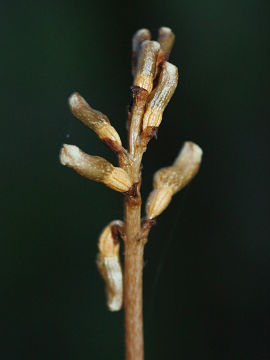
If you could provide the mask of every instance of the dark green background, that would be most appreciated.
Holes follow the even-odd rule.
[[[180,68],[179,86],[166,112],[156,141],[152,141],[144,160],[142,193],[145,198],[151,189],[152,175],[159,168],[171,163],[185,139],[197,142],[204,150],[203,166],[192,184],[175,197],[170,207],[159,219],[151,234],[145,255],[144,302],[146,359],[215,360],[232,359],[265,360],[270,358],[270,325],[269,128],[270,2],[258,0],[190,1],[127,1],[123,4],[111,1],[2,1],[0,5],[1,54],[0,65],[1,222],[0,233],[1,312],[0,321],[1,337],[0,360],[124,359],[123,313],[110,314],[105,307],[104,287],[95,267],[97,237],[102,227],[112,220],[122,217],[122,196],[98,184],[87,181],[59,164],[58,155],[62,142],[76,144],[89,153],[103,156],[114,162],[114,157],[94,135],[70,114],[67,104],[67,97],[76,89],[96,108],[107,114],[124,139],[125,134],[126,108],[130,101],[130,38],[137,29],[147,26],[156,35],[159,26],[171,26],[178,37],[170,60]]]

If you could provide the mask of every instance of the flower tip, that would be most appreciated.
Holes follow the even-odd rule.
[[[159,31],[160,34],[168,34],[172,33],[172,29],[168,27],[164,26],[160,28]]]
[[[193,155],[195,159],[197,159],[200,163],[203,154],[203,150],[196,144],[191,142],[188,143],[191,144],[192,144],[193,148],[193,154],[195,155]]]
[[[157,52],[160,48],[160,43],[156,41],[150,40],[144,40],[142,43],[142,48],[147,47],[148,52],[150,50],[151,50],[155,52]]]
[[[178,70],[177,66],[174,65],[168,62],[165,62],[164,66],[168,75],[168,76],[171,80],[175,80],[177,83],[178,77]]]
[[[143,38],[148,39],[146,38],[150,39],[151,35],[149,30],[145,28],[141,28],[143,29],[139,29],[134,35],[134,38],[142,39]]]
[[[71,166],[75,164],[79,161],[80,161],[81,157],[80,149],[77,146],[73,145],[64,144],[62,148],[61,149],[59,159],[60,157],[60,163],[65,166],[66,165]]]
[[[191,164],[200,164],[202,158],[203,152],[201,148],[198,145],[191,141],[186,141],[183,146],[175,162],[176,167],[177,166],[183,163],[183,161],[187,161]]]
[[[73,92],[75,93],[71,94],[68,100],[69,105],[71,109],[76,108],[79,106],[80,102],[82,99],[81,95],[77,92]]]
[[[114,298],[110,300],[112,301],[107,303],[108,307],[111,312],[115,312],[121,310],[123,301],[121,297],[120,299],[119,295],[118,297],[112,297]]]

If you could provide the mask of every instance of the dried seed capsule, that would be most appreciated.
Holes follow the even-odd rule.
[[[167,62],[166,61],[160,75],[157,87],[153,91],[150,96],[146,109],[143,120],[143,131],[149,127],[158,128],[162,120],[162,116],[165,109],[167,105],[174,93],[177,86],[178,80],[178,71],[177,67]]]
[[[122,149],[122,145],[120,137],[115,128],[111,126],[110,122],[106,115],[90,107],[90,106],[80,94],[76,92],[70,96],[69,101],[70,108],[73,115],[97,134],[99,138],[115,151],[119,151]]]
[[[115,167],[109,162],[103,158],[98,156],[92,156],[87,154],[82,151],[77,147],[73,145],[64,144],[61,150],[60,155],[60,161],[62,165],[65,165],[73,169],[81,175],[91,180],[104,183],[107,186],[111,188],[116,191],[122,192],[126,192],[133,186],[128,175],[124,170],[118,167]]]
[[[150,40],[151,38],[151,34],[149,30],[147,29],[139,29],[134,35],[132,39],[132,75],[135,76],[136,74],[136,70],[137,66],[138,56],[142,42],[146,40]]]
[[[117,311],[121,309],[123,301],[123,278],[122,271],[119,254],[119,248],[118,231],[119,227],[123,228],[123,221],[114,221],[107,225],[103,230],[99,238],[98,244],[99,252],[97,259],[97,265],[98,269],[104,280],[106,285],[106,290],[107,304],[110,311]]]
[[[201,148],[197,145],[191,142],[185,142],[177,158],[172,166],[160,169],[154,176],[154,188],[147,201],[146,210],[147,216],[150,220],[154,218],[164,211],[169,204],[173,195],[178,192],[191,181],[198,171],[201,162],[202,152]]]
[[[142,44],[138,60],[136,76],[134,80],[134,86],[137,86],[146,90],[150,93],[153,87],[153,82],[155,74],[157,56],[160,48],[159,42],[146,40]]]
[[[175,40],[175,36],[171,29],[167,27],[161,27],[159,30],[158,42],[160,43],[160,56],[162,56],[166,62],[167,58],[168,59]]]

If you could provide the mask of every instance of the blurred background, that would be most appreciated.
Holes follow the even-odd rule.
[[[151,190],[153,172],[171,163],[185,140],[193,140],[204,149],[202,168],[193,183],[176,196],[151,233],[145,256],[144,283],[144,306],[146,359],[236,359],[265,360],[270,358],[270,315],[269,162],[270,2],[261,0],[191,1],[186,0],[130,2],[61,0],[57,1],[1,1],[0,5],[1,52],[0,63],[1,87],[0,125],[1,189],[0,265],[1,287],[1,360],[108,359],[124,359],[123,313],[109,313],[106,308],[103,283],[96,269],[97,238],[101,230],[110,220],[123,218],[122,196],[96,183],[88,181],[59,164],[58,155],[62,143],[76,144],[90,154],[103,156],[115,163],[115,157],[93,134],[72,116],[67,105],[67,99],[74,90],[79,91],[93,107],[106,113],[124,140],[132,77],[130,72],[131,36],[140,27],[149,27],[155,39],[159,26],[170,26],[176,34],[176,42],[170,59],[180,70],[179,86],[165,113],[157,140],[152,141],[144,158],[142,191],[144,199]]]

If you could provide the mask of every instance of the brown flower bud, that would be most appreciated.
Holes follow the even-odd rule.
[[[60,155],[60,161],[62,165],[65,165],[73,169],[81,175],[91,180],[103,183],[114,190],[121,192],[127,192],[132,186],[131,180],[126,172],[122,169],[118,167],[115,167],[109,162],[103,158],[98,156],[92,156],[85,153],[77,147],[73,145],[64,144],[61,150]]]
[[[119,227],[123,227],[123,221],[114,221],[107,225],[103,230],[99,238],[98,243],[99,253],[97,259],[97,266],[99,271],[105,282],[106,286],[106,290],[107,304],[110,311],[117,311],[121,309],[123,301],[123,278],[122,271],[119,254],[119,246],[117,230]]]
[[[136,74],[136,70],[137,66],[138,56],[141,46],[142,42],[146,40],[150,40],[151,38],[151,34],[149,30],[147,29],[139,29],[134,35],[132,39],[132,75],[135,76]]]
[[[159,42],[146,40],[142,44],[138,60],[137,67],[136,76],[134,80],[134,86],[137,86],[146,90],[150,93],[153,87],[153,82],[155,74],[156,64],[157,55],[160,48]]]
[[[106,115],[90,107],[90,106],[80,94],[76,92],[70,96],[69,101],[70,109],[74,116],[78,119],[84,124],[96,133],[102,141],[109,145],[114,151],[120,151],[122,147],[121,140],[115,128],[111,126],[110,122]]]
[[[167,105],[174,93],[177,86],[178,80],[178,71],[177,67],[167,62],[165,62],[164,66],[161,72],[159,79],[158,84],[151,94],[147,105],[143,120],[143,131],[149,127],[158,128],[162,120],[162,116],[165,109]]]
[[[160,169],[154,176],[154,188],[147,201],[146,209],[147,217],[150,219],[154,218],[164,211],[169,204],[173,195],[181,190],[184,186],[188,184],[196,174],[198,172],[201,161],[202,151],[200,147],[194,143],[190,142],[185,142],[177,158],[172,166]]]

